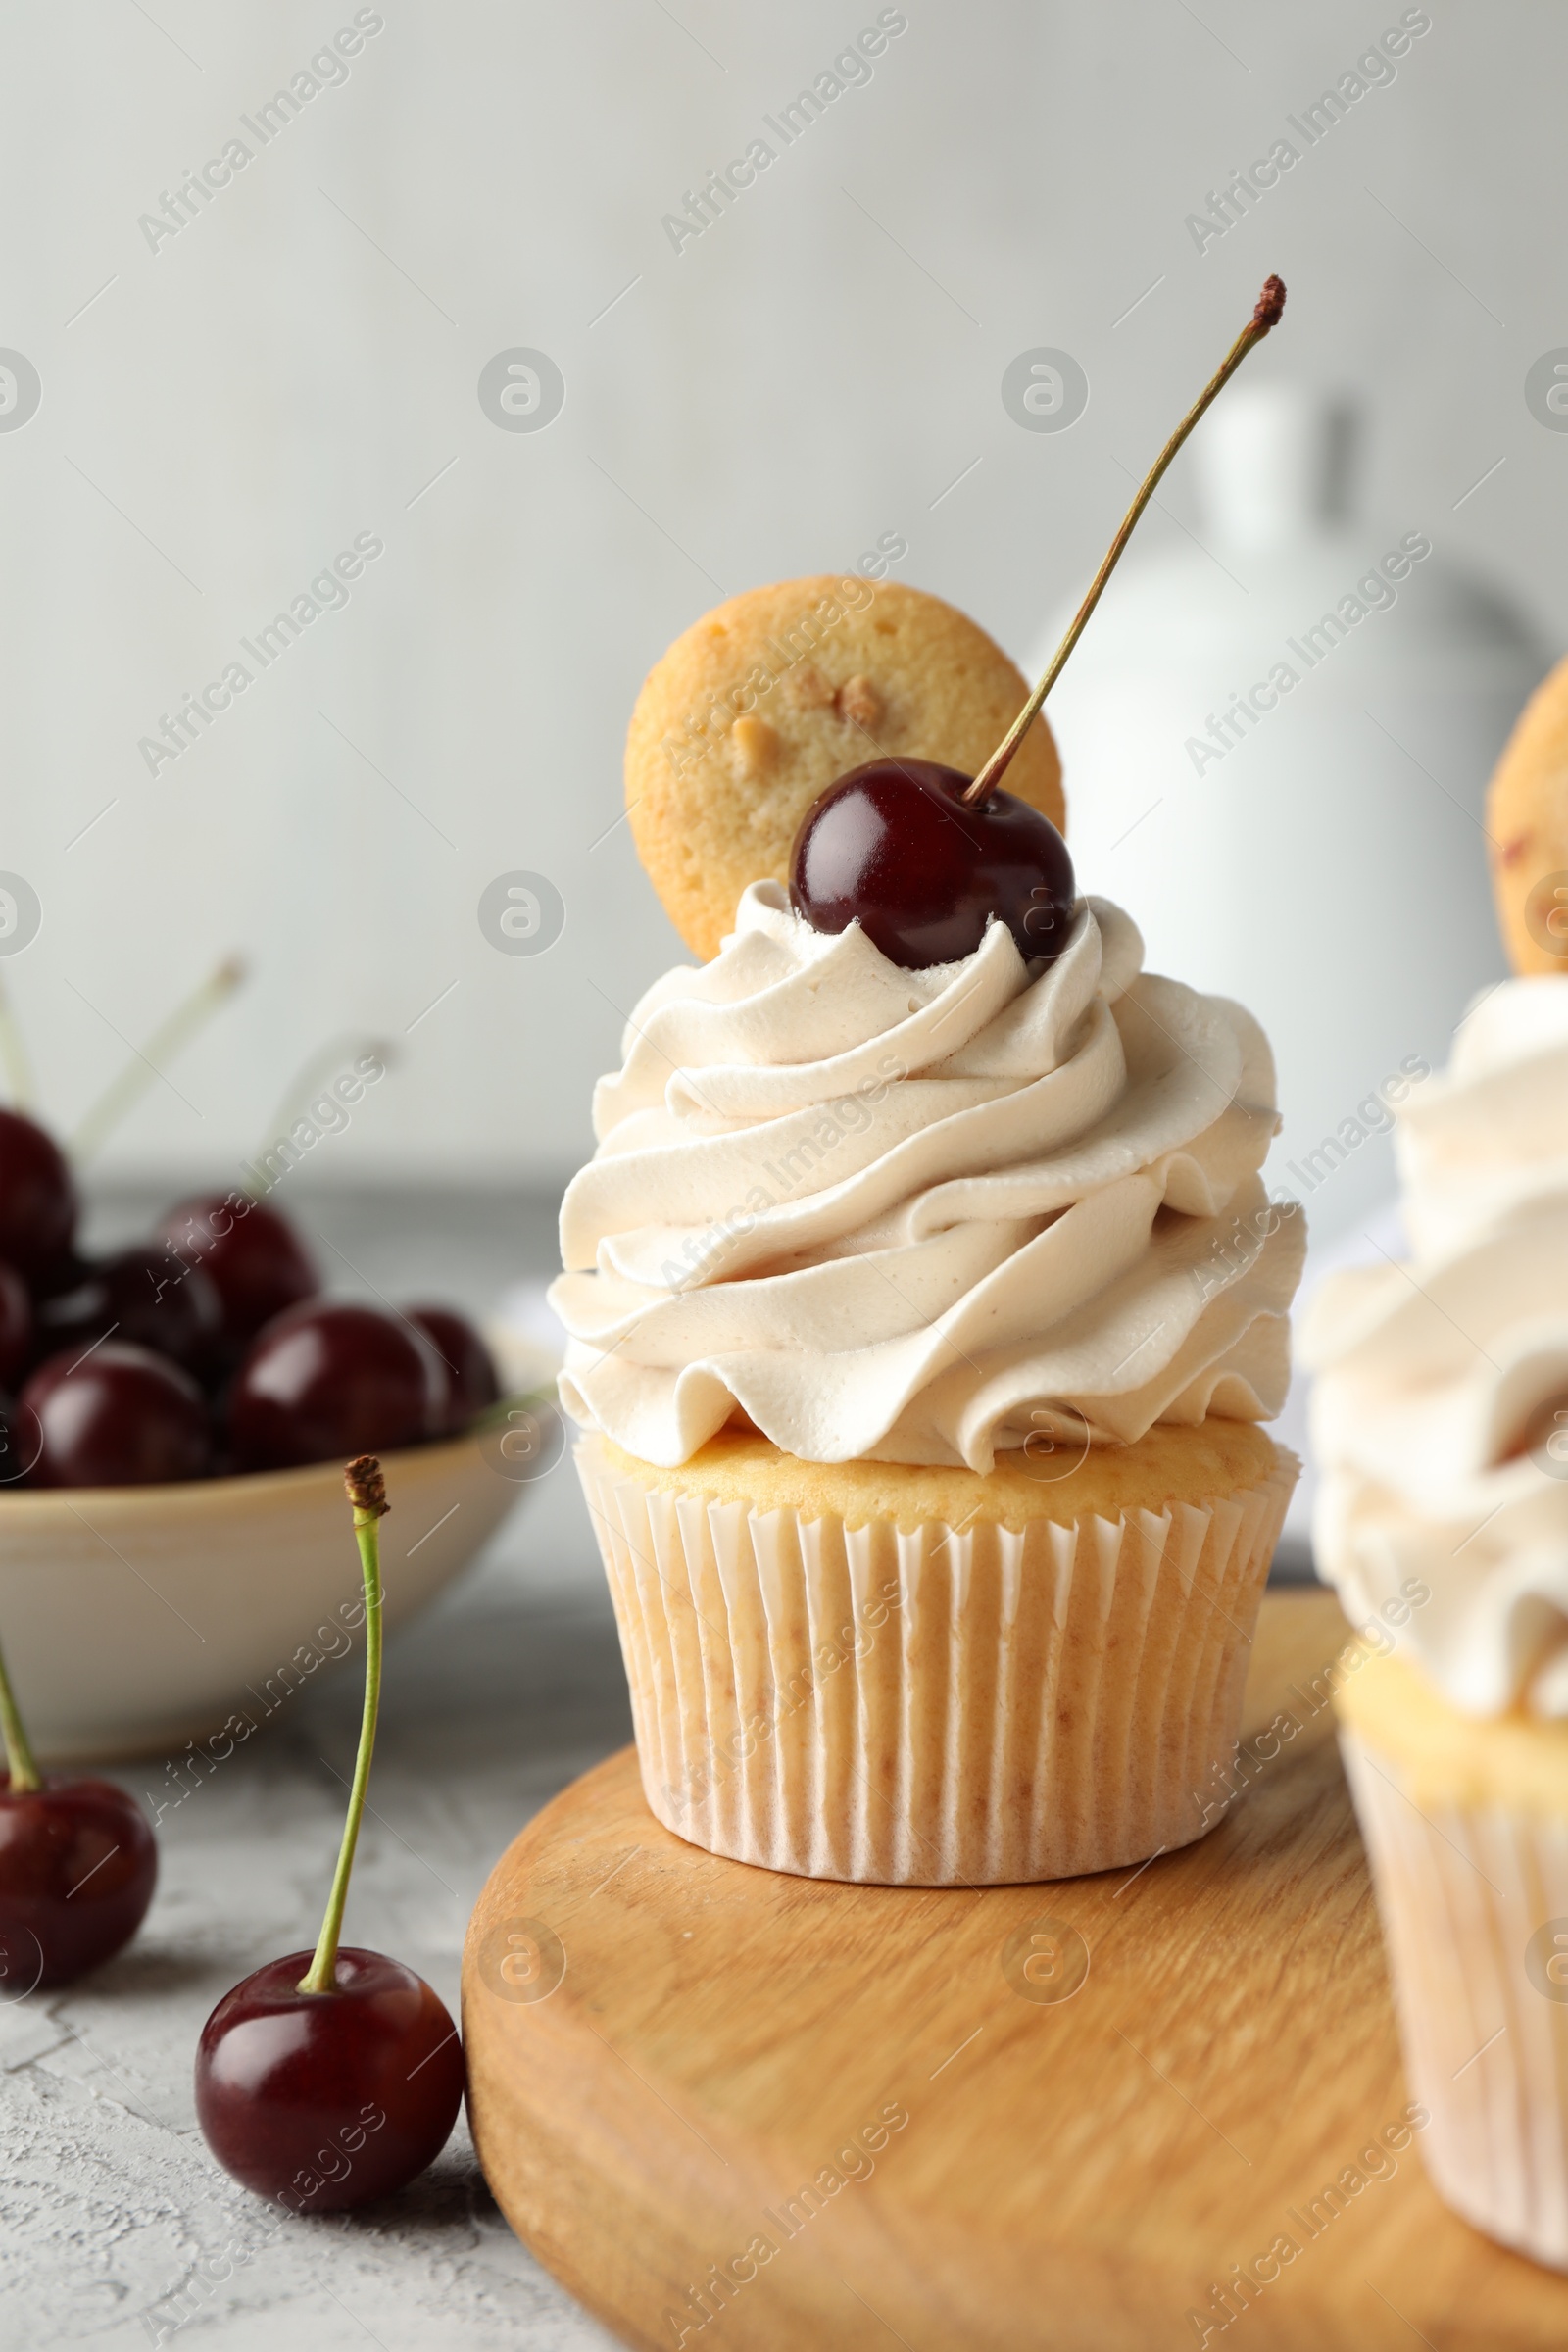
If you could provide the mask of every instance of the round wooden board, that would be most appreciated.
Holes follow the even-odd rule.
[[[980,1891],[858,1888],[784,1877],[712,1857],[666,1833],[648,1812],[629,1748],[582,1778],[542,1812],[497,1865],[471,1921],[463,1976],[470,2116],[485,2174],[510,2221],[543,2262],[630,2345],[720,2343],[736,2351],[933,2352],[1119,2352],[1239,2339],[1258,2352],[1544,2352],[1568,2342],[1568,2282],[1491,2244],[1439,2204],[1412,2143],[1362,2168],[1357,2158],[1407,2107],[1376,1917],[1318,1673],[1346,1634],[1333,1598],[1316,1592],[1267,1595],[1249,1682],[1247,1732],[1287,1711],[1299,1727],[1208,1838],[1137,1873]],[[1210,2292],[1285,2235],[1300,2250],[1225,2329]],[[1036,1930],[1043,1953],[1088,1951],[1088,1977],[1063,2000],[1021,1973]],[[1348,2168],[1366,2184],[1317,2208],[1312,2202]]]

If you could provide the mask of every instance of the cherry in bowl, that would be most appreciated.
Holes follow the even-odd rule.
[[[350,1452],[386,1451],[421,1443],[435,1432],[446,1396],[443,1369],[427,1339],[406,1319],[355,1303],[312,1301],[291,1308],[264,1327],[240,1363],[228,1398],[228,1434],[236,1469],[258,1470],[313,1463]]]
[[[429,1342],[440,1367],[443,1395],[433,1433],[439,1436],[457,1436],[500,1397],[501,1390],[493,1359],[480,1335],[466,1318],[448,1307],[421,1303],[406,1309],[407,1320],[418,1328]]]
[[[218,1294],[224,1334],[232,1343],[246,1343],[275,1315],[319,1293],[319,1278],[309,1252],[289,1222],[276,1210],[242,1194],[197,1196],[173,1207],[159,1224],[157,1238],[178,1261],[199,1267]]]
[[[78,1356],[98,1342],[113,1339],[162,1354],[200,1376],[214,1360],[224,1319],[218,1290],[199,1264],[184,1264],[158,1244],[137,1244],[88,1269],[80,1283],[38,1303],[37,1337],[40,1348],[51,1353],[67,1349]]]
[[[111,1339],[79,1358],[67,1348],[46,1361],[29,1377],[19,1398],[19,1442],[25,1446],[36,1430],[36,1456],[26,1465],[29,1484],[49,1488],[144,1485],[186,1480],[204,1475],[211,1465],[211,1427],[206,1403],[195,1381],[175,1364],[146,1348]]]
[[[34,1348],[34,1310],[26,1286],[11,1266],[0,1262],[0,1386],[10,1388],[26,1366]]]
[[[78,1202],[67,1161],[51,1136],[33,1121],[15,1111],[0,1109],[0,1257],[31,1284],[68,1254],[76,1220]]]

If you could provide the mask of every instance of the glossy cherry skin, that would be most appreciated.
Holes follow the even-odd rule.
[[[425,1333],[439,1361],[445,1396],[438,1417],[436,1435],[458,1435],[500,1396],[500,1385],[488,1348],[469,1322],[454,1310],[437,1305],[414,1305],[405,1310],[408,1319]]]
[[[69,1350],[78,1356],[96,1341],[112,1338],[165,1355],[199,1375],[212,1363],[222,1327],[222,1311],[218,1290],[200,1266],[182,1260],[161,1243],[132,1246],[90,1269],[81,1284],[39,1302],[37,1320],[40,1354]]]
[[[442,2001],[415,1972],[376,1952],[345,1945],[338,1949],[335,1991],[306,1994],[297,1990],[314,1955],[302,1950],[267,1965],[230,1990],[212,2013],[201,2035],[195,2070],[196,2110],[203,2133],[217,2161],[247,2188],[310,2214],[341,2211],[391,2194],[421,2173],[446,2144],[461,2103],[466,2073],[457,2031]]]
[[[258,1470],[391,1451],[433,1436],[443,1404],[444,1378],[439,1360],[424,1336],[401,1318],[357,1303],[305,1302],[274,1318],[254,1340],[236,1374],[228,1397],[228,1435],[236,1468]]]
[[[41,1448],[27,1476],[31,1486],[59,1488],[154,1484],[197,1478],[211,1467],[212,1440],[207,1406],[195,1382],[176,1365],[147,1349],[114,1340],[103,1343],[82,1360],[68,1349],[47,1360],[29,1378],[19,1400],[20,1415],[35,1414]]]
[[[903,758],[877,760],[842,777],[808,808],[796,837],[791,863],[791,899],[797,912],[819,932],[838,933],[857,920],[884,956],[906,969],[918,969],[958,960],[977,950],[993,916],[1008,925],[1023,956],[1049,961],[1061,953],[1070,931],[1075,892],[1073,869],[1063,838],[1043,814],[1001,789],[972,808],[961,800],[972,779],[942,763]]]
[[[183,1260],[199,1265],[219,1294],[225,1337],[245,1344],[273,1316],[320,1292],[317,1269],[294,1228],[275,1210],[241,1194],[198,1196],[172,1209],[159,1225],[157,1239],[168,1244]]]
[[[31,1283],[67,1251],[75,1226],[78,1205],[69,1166],[54,1140],[36,1123],[14,1111],[0,1109],[0,1257]]]
[[[23,1409],[15,1398],[0,1392],[0,1489],[24,1483],[37,1462],[42,1446],[41,1433],[36,1414]]]
[[[108,1958],[131,1938],[151,1902],[158,1872],[158,1845],[141,1808],[118,1787],[99,1779],[45,1775],[41,1789],[12,1791],[8,1777],[0,1772],[0,2002],[20,1997],[28,1990],[66,1984]]]
[[[34,1334],[33,1307],[27,1289],[21,1276],[9,1265],[0,1262],[0,1386],[11,1388],[33,1352]]]

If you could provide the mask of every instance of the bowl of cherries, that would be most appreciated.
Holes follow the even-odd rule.
[[[341,1462],[373,1451],[394,1467],[403,1508],[386,1562],[385,1620],[392,1627],[468,1563],[558,1438],[550,1406],[506,1405],[481,1337],[453,1309],[415,1303],[397,1309],[325,1298],[306,1244],[274,1206],[241,1192],[193,1198],[172,1207],[146,1241],[95,1261],[76,1250],[77,1196],[67,1159],[45,1129],[16,1111],[0,1110],[0,1627],[27,1690],[34,1744],[45,1761],[158,1751],[222,1732],[241,1740],[324,1662],[345,1652],[359,1613],[341,1544]]]

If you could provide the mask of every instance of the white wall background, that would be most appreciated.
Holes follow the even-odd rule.
[[[1138,0],[1110,9],[1000,0],[906,0],[907,31],[713,227],[676,254],[660,220],[878,15],[874,2],[384,0],[384,30],[177,236],[150,251],[137,221],[354,17],[346,0],[215,6],[187,0],[56,0],[5,9],[0,169],[9,237],[0,338],[38,368],[43,404],[24,429],[0,434],[1,866],[26,875],[45,909],[34,944],[0,966],[41,1072],[46,1110],[69,1125],[179,995],[230,949],[253,958],[252,985],[124,1125],[107,1164],[140,1172],[220,1170],[252,1145],[292,1066],[337,1032],[361,1027],[402,1042],[402,1064],[318,1157],[320,1174],[548,1179],[584,1152],[590,1078],[613,1059],[622,1012],[677,948],[616,817],[622,733],[640,678],[670,637],[723,591],[851,563],[888,529],[910,543],[902,575],[967,608],[1019,654],[1091,570],[1144,463],[1276,268],[1292,288],[1286,328],[1251,366],[1364,399],[1377,509],[1447,518],[1448,544],[1523,595],[1554,647],[1568,629],[1562,528],[1568,445],[1525,409],[1526,368],[1568,335],[1561,245],[1568,18],[1554,5],[1432,6],[1433,30],[1240,227],[1200,255],[1183,220],[1401,13],[1397,4]],[[136,742],[363,530],[387,552],[177,762],[148,775]],[[1090,409],[1069,434],[1020,432],[998,397],[1006,361],[1038,343],[1071,349],[1090,374]],[[560,943],[532,960],[497,955],[475,920],[484,885],[514,866],[551,875],[568,909]],[[501,432],[475,397],[485,361],[517,344],[547,351],[565,376],[565,407],[546,431]],[[1369,906],[1335,951],[1365,956],[1369,988],[1399,950],[1399,909]],[[1154,546],[1194,515],[1185,459],[1148,531]]]

